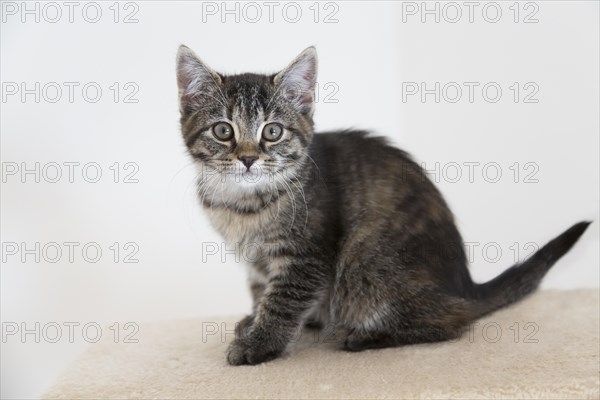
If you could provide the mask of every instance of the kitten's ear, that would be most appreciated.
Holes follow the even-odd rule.
[[[198,105],[202,94],[209,94],[218,89],[222,82],[220,75],[214,71],[199,59],[191,49],[184,45],[180,45],[177,55],[177,80],[179,92],[180,105],[180,109],[182,113],[193,108]]]
[[[274,83],[283,94],[297,108],[299,112],[311,115],[313,114],[314,96],[317,74],[317,56],[316,49],[311,46],[306,49],[299,55],[283,70],[274,76]]]

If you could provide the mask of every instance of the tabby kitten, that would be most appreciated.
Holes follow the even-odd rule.
[[[233,365],[261,363],[279,357],[305,323],[316,327],[334,323],[344,333],[343,349],[353,351],[451,339],[475,319],[517,301],[534,291],[550,267],[574,245],[590,223],[582,221],[558,236],[521,264],[515,265],[487,283],[477,284],[471,280],[461,237],[443,197],[409,155],[364,131],[313,132],[314,93],[317,70],[316,49],[308,47],[281,72],[271,75],[245,74],[226,76],[213,71],[188,48],[181,45],[177,57],[177,68],[182,134],[190,154],[200,167],[199,198],[210,220],[228,243],[251,244],[258,249],[249,274],[254,303],[252,314],[240,321],[238,334],[227,350],[227,361]]]

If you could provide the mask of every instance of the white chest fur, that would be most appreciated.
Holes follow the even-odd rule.
[[[213,226],[223,237],[229,243],[234,243],[241,244],[250,243],[254,241],[262,241],[266,233],[272,229],[273,219],[270,212],[267,210],[256,213],[247,213],[243,214],[224,208],[208,209],[207,214]]]

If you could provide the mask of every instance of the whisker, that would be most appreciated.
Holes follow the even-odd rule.
[[[298,178],[294,176],[292,176],[292,180],[291,181],[293,185],[297,187],[303,199],[305,207],[305,223],[303,229],[303,230],[306,228],[308,220],[308,205],[306,199],[304,190],[302,186],[302,184]],[[299,182],[297,186],[295,182]]]
[[[289,195],[291,202],[293,215],[292,213],[292,219],[288,232],[291,232],[295,220],[296,212],[296,200],[292,189],[289,185],[285,180],[281,180],[281,184],[282,182],[284,186],[284,188]]]

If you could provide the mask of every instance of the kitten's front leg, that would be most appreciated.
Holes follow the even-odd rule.
[[[227,361],[232,365],[256,364],[274,359],[280,355],[301,327],[308,312],[318,301],[327,282],[327,277],[323,267],[316,263],[307,263],[306,261],[292,260],[285,263],[278,268],[279,273],[270,278],[265,291],[258,305],[253,324],[244,334],[234,340],[229,347],[227,353]]]
[[[241,320],[236,323],[235,329],[236,337],[244,335],[250,328],[254,322],[255,317],[257,308],[259,304],[265,289],[265,284],[256,280],[251,278],[250,281],[250,287],[253,303],[252,314],[246,316]]]

